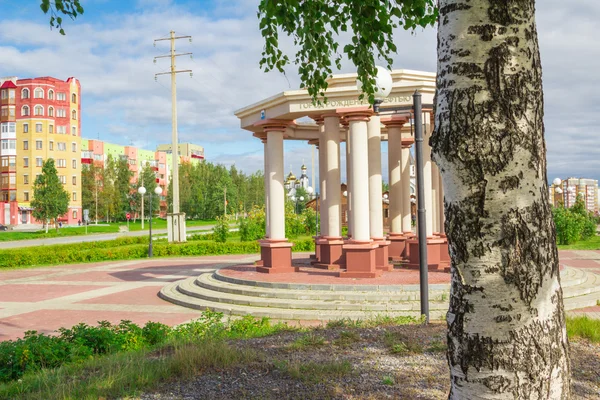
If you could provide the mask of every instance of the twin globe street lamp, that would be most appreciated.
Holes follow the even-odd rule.
[[[153,257],[152,250],[152,204],[152,193],[150,193],[149,212],[149,240],[148,257]],[[138,187],[138,192],[142,197],[142,206],[141,210],[142,214],[142,228],[143,230],[144,212],[144,201],[143,199],[147,189],[143,186]],[[154,192],[158,197],[162,192],[162,188],[159,186],[155,186]]]

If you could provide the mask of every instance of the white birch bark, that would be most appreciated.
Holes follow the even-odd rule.
[[[448,359],[451,376],[450,399],[568,399],[570,395],[568,348],[554,228],[547,193],[541,67],[536,28],[534,0],[439,0],[438,60],[435,132],[431,140],[435,160],[442,173],[446,216],[445,228],[449,242],[452,261],[452,280],[450,306],[447,316],[448,332]]]

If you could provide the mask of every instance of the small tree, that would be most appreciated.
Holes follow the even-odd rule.
[[[57,218],[62,215],[66,214],[68,210],[69,200],[69,195],[60,181],[55,166],[54,159],[48,159],[43,163],[42,174],[37,177],[34,184],[34,190],[33,199],[31,203],[33,210],[33,216],[38,220],[45,222],[46,232],[48,232],[48,224],[51,219],[54,219],[56,228],[58,230]]]
[[[216,218],[216,222],[214,228],[213,227],[214,241],[223,243],[226,242],[230,232],[229,229],[229,218],[225,216],[219,217]]]

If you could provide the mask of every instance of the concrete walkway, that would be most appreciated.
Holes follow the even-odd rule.
[[[70,265],[7,271],[0,271],[0,340],[15,339],[22,336],[27,329],[49,334],[61,327],[70,327],[81,322],[93,325],[104,319],[116,324],[124,318],[140,325],[152,320],[171,325],[179,324],[198,317],[202,312],[172,304],[158,298],[157,294],[164,285],[225,266],[252,263],[259,255],[233,255],[181,258],[123,261]],[[600,251],[560,251],[561,262],[568,266],[584,269],[600,274]],[[569,312],[573,314],[586,314],[594,318],[600,318],[600,305]]]

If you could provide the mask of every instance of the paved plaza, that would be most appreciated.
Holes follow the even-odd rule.
[[[48,267],[0,272],[0,340],[17,339],[30,329],[49,334],[61,327],[69,327],[81,322],[93,325],[104,319],[116,324],[124,318],[140,325],[148,321],[156,321],[171,325],[179,324],[198,317],[201,311],[179,306],[160,299],[157,294],[165,285],[228,266],[252,264],[259,255],[232,255],[227,256],[217,256],[121,261]],[[561,251],[560,256],[561,264],[600,275],[600,251]],[[405,285],[418,283],[418,271],[405,271],[397,283]],[[600,305],[569,312],[575,314],[587,314],[595,318],[600,318]],[[444,277],[435,273],[430,275],[432,284],[450,279]],[[325,277],[323,282],[348,284],[342,278]],[[308,258],[308,254],[293,254],[298,261]],[[275,281],[281,278],[257,274],[266,279]]]

